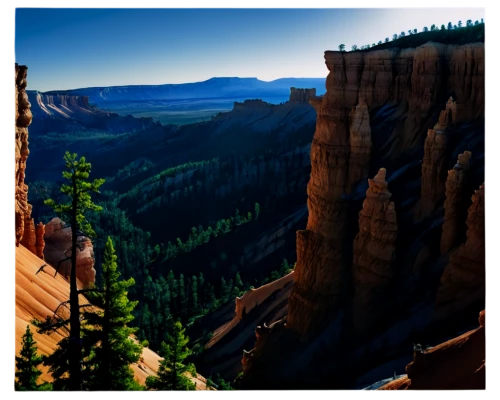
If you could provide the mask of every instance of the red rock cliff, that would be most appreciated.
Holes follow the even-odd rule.
[[[467,229],[467,238],[457,251],[450,256],[450,260],[442,275],[435,303],[435,319],[439,320],[456,315],[469,306],[484,299],[485,291],[485,235],[484,204],[484,182],[472,197],[472,205],[468,208]]]
[[[26,92],[27,80],[27,67],[15,64],[15,117],[16,121],[15,130],[15,218],[16,246],[21,243],[36,255],[37,253],[36,246],[37,240],[40,246],[44,236],[37,235],[35,228],[34,221],[31,217],[32,207],[28,202],[28,187],[24,181],[25,177],[26,163],[29,154],[28,145],[28,128],[32,120],[31,105],[28,100],[28,96]]]
[[[449,170],[445,188],[446,199],[444,204],[445,210],[445,218],[442,230],[441,243],[441,254],[445,254],[450,250],[457,245],[462,233],[465,232],[465,223],[467,215],[467,200],[469,184],[468,184],[470,168],[469,161],[471,157],[471,152],[466,151],[458,156],[458,160],[453,169]]]
[[[26,218],[29,218],[30,211],[28,207],[28,187],[24,182],[26,165],[26,161],[29,154],[28,145],[28,127],[32,120],[32,116],[26,90],[27,83],[26,79],[27,73],[27,66],[18,66],[16,63],[15,70],[15,97],[16,113],[15,117],[16,121],[15,132],[15,212],[16,238],[16,247],[20,244],[25,231],[24,223]]]
[[[433,128],[428,130],[424,146],[424,155],[422,163],[422,178],[420,212],[420,217],[425,217],[431,214],[432,211],[436,209],[436,205],[443,200],[445,192],[445,185],[447,173],[447,167],[449,160],[449,150],[447,146],[450,134],[447,128],[452,124],[453,116],[452,109],[455,105],[451,97],[446,106],[445,110],[441,111],[438,121]]]
[[[388,190],[388,185],[385,180],[386,170],[382,167],[374,179],[369,179],[369,187],[366,193],[366,198],[363,203],[363,207],[359,214],[359,232],[355,238],[353,248],[353,276],[355,292],[353,303],[353,320],[356,333],[363,333],[375,321],[386,313],[388,300],[387,289],[393,278],[392,262],[395,254],[395,245],[397,233],[397,221],[394,203],[390,202],[391,194]]]

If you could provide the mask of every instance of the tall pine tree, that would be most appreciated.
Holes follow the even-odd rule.
[[[130,336],[138,330],[127,326],[134,318],[132,313],[138,302],[129,300],[127,296],[128,289],[135,284],[134,279],[120,280],[120,275],[116,262],[117,258],[112,240],[109,236],[105,245],[102,268],[102,281],[103,285],[102,292],[92,295],[92,301],[99,309],[84,312],[85,325],[82,329],[86,346],[93,347],[93,352],[88,361],[89,368],[84,369],[88,390],[129,390],[137,388],[133,371],[130,367],[130,364],[138,361],[141,354],[141,347]]]
[[[17,371],[15,373],[15,391],[30,391],[51,390],[52,388],[50,383],[37,384],[37,380],[42,373],[37,367],[43,362],[43,357],[37,354],[36,341],[35,341],[28,325],[25,333],[22,337],[22,346],[19,357],[15,357]]]
[[[51,325],[48,319],[40,332],[62,327],[69,323],[69,337],[60,340],[58,349],[43,363],[50,365],[55,380],[60,379],[60,383],[54,382],[54,387],[58,386],[60,389],[83,390],[83,352],[81,334],[79,291],[77,287],[76,268],[76,262],[78,243],[78,238],[84,235],[92,237],[96,235],[86,217],[87,211],[101,211],[101,207],[93,203],[90,193],[99,193],[99,187],[104,183],[105,179],[95,179],[92,183],[88,180],[92,165],[86,161],[84,156],[77,160],[77,155],[66,152],[64,158],[66,170],[61,174],[68,182],[61,185],[61,192],[66,195],[67,202],[58,204],[52,199],[45,200],[46,205],[53,208],[71,227],[71,239],[70,258],[71,262],[70,283],[70,316],[69,321],[58,322]]]
[[[193,365],[184,365],[183,360],[192,353],[187,346],[189,342],[189,338],[185,336],[185,331],[180,322],[176,321],[173,325],[170,335],[167,336],[167,343],[162,342],[161,347],[161,354],[163,357],[159,367],[157,376],[149,376],[146,381],[146,385],[147,389],[160,390],[195,390],[195,385],[185,373],[190,372],[193,376],[196,372]]]

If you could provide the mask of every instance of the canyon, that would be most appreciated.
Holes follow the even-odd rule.
[[[38,354],[47,355],[53,353],[61,339],[69,333],[61,327],[50,334],[41,334],[33,324],[34,320],[42,321],[56,313],[60,317],[69,317],[68,307],[60,307],[61,303],[68,301],[70,292],[68,279],[70,268],[67,264],[68,246],[71,240],[65,223],[57,218],[45,225],[40,222],[35,226],[34,221],[31,217],[32,206],[27,202],[28,188],[24,181],[28,155],[28,128],[32,120],[31,106],[26,92],[27,80],[27,67],[15,64],[16,114],[15,146],[16,150],[15,165],[16,182],[15,233],[16,238],[15,273],[15,350],[17,355],[21,349],[21,338],[26,331],[26,326],[30,326],[33,337],[37,344]],[[77,257],[77,267],[78,289],[82,289],[93,285],[95,281],[94,261],[92,251],[92,244],[88,238],[82,237],[83,247]],[[132,365],[134,377],[140,384],[144,385],[147,377],[156,374],[159,366],[160,357],[148,348],[144,346],[139,362]],[[190,378],[196,386],[196,390],[207,390],[207,379],[197,374]],[[47,367],[42,365],[38,383],[51,382],[52,378]],[[79,294],[81,304],[89,301],[81,294]],[[61,269],[59,263],[62,259],[66,264]]]
[[[409,39],[368,50],[348,52],[326,51],[324,57],[328,72],[325,94],[313,84],[300,88],[290,84],[288,101],[275,105],[256,97],[266,86],[254,81],[210,80],[190,89],[203,91],[221,84],[223,95],[253,88],[254,98],[234,102],[232,111],[214,114],[210,120],[186,125],[163,125],[147,118],[124,117],[98,108],[118,102],[171,98],[182,90],[171,85],[156,87],[89,88],[65,92],[26,93],[26,70],[16,65],[16,247],[21,259],[31,259],[27,279],[44,263],[52,265],[32,279],[40,286],[53,279],[63,285],[69,270],[64,261],[69,231],[62,220],[49,218],[40,201],[60,175],[61,165],[47,125],[41,126],[29,159],[36,166],[25,183],[29,124],[39,119],[74,133],[81,129],[108,137],[87,136],[64,145],[87,156],[97,176],[107,176],[106,191],[101,198],[109,213],[99,221],[99,227],[116,235],[130,220],[132,235],[119,237],[125,249],[119,254],[125,273],[140,281],[137,297],[141,299],[140,319],[155,301],[164,310],[162,286],[169,270],[182,275],[182,285],[192,288],[200,270],[205,281],[236,280],[236,271],[242,284],[216,307],[184,319],[199,351],[192,358],[202,376],[219,375],[245,389],[355,389],[380,386],[384,389],[484,389],[485,349],[484,35],[476,27],[471,41],[443,34],[443,41]],[[94,284],[100,251],[99,244],[83,237],[78,257],[77,277],[82,288]],[[158,355],[146,348],[143,365],[134,368],[145,376],[157,368]],[[285,257],[297,261],[293,270],[266,278]],[[25,309],[37,308],[37,295],[22,292],[27,283],[18,286],[29,304]],[[201,235],[215,230],[221,219],[231,227],[207,238]],[[136,265],[124,260],[143,251],[141,245],[148,250]],[[135,227],[144,228],[144,240]],[[177,253],[171,257],[169,251],[177,245]],[[108,211],[117,209],[117,218]]]
[[[480,133],[482,140],[471,137],[469,130],[482,129],[484,114],[484,43],[472,43],[461,45],[427,43],[415,48],[378,50],[348,53],[325,51],[325,62],[329,71],[326,95],[309,100],[317,112],[316,130],[311,148],[311,174],[307,190],[309,215],[306,230],[297,232],[297,263],[286,317],[268,326],[257,326],[255,348],[243,355],[243,387],[264,389],[284,387],[297,388],[339,388],[354,376],[359,376],[385,361],[397,358],[398,348],[417,336],[432,341],[450,331],[442,326],[466,326],[484,307],[484,174],[477,157],[484,155],[484,134]],[[407,162],[422,157],[420,188],[414,184],[418,166]],[[328,372],[312,374],[304,371],[305,360]],[[355,210],[360,208],[358,229],[351,229]],[[380,168],[374,179],[369,179],[365,197],[366,175]],[[467,218],[467,238],[461,246],[460,225],[464,233]],[[467,214],[467,198],[478,186]],[[405,309],[419,310],[413,318],[404,314]],[[433,238],[442,236],[442,246],[436,246]],[[399,252],[417,255],[413,259]],[[399,325],[399,339],[393,336]],[[458,157],[458,164],[448,171]],[[468,164],[475,156],[474,167]],[[449,257],[449,265],[443,268]]]

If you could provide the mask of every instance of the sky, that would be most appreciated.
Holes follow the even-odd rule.
[[[402,31],[416,28],[419,32],[425,26],[462,22],[484,18],[484,9],[461,8],[379,9],[49,9],[17,8],[15,14],[15,62],[29,66],[29,88],[42,91],[104,86],[198,82],[214,77],[254,77],[267,81],[283,77],[326,77],[327,73],[323,56],[325,50],[335,50],[342,42],[349,50],[352,44],[360,45],[375,43]]]

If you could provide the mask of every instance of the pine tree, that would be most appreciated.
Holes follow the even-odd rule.
[[[141,348],[130,336],[136,332],[137,328],[131,328],[126,325],[134,319],[132,313],[138,302],[129,300],[127,296],[128,289],[135,284],[134,279],[120,280],[120,273],[116,262],[117,258],[112,240],[108,237],[104,251],[104,261],[102,265],[102,277],[103,287],[102,292],[92,296],[93,303],[101,309],[97,311],[86,311],[84,315],[85,325],[82,329],[85,343],[94,348],[93,354],[87,363],[92,367],[85,369],[87,387],[91,390],[130,390],[136,387],[133,371],[129,365],[138,361],[141,354]]]
[[[260,212],[260,207],[259,203],[255,203],[254,209],[255,211],[255,219],[257,220],[259,216]]]
[[[15,391],[30,391],[51,390],[52,388],[50,383],[37,384],[37,380],[42,373],[37,367],[43,362],[43,357],[37,354],[36,342],[33,337],[28,324],[25,334],[22,337],[20,355],[19,357],[15,357],[17,371],[15,373],[16,380],[15,381]]]
[[[56,326],[61,327],[69,323],[69,338],[62,339],[59,343],[59,348],[43,363],[51,366],[51,371],[55,373],[57,378],[61,378],[61,383],[67,380],[69,390],[81,390],[83,382],[82,370],[83,356],[81,336],[79,293],[77,286],[76,271],[76,262],[78,242],[78,237],[82,237],[82,232],[87,236],[94,237],[95,233],[84,215],[89,211],[101,211],[102,207],[98,206],[92,202],[91,193],[99,193],[99,187],[106,181],[102,179],[96,179],[90,183],[88,180],[91,169],[91,164],[86,162],[85,157],[77,158],[77,154],[66,152],[64,158],[66,170],[61,174],[70,183],[61,185],[61,192],[69,197],[68,202],[58,204],[52,199],[45,200],[45,205],[51,207],[71,225],[71,251],[70,296],[70,320],[49,326],[49,319],[40,332],[49,330]],[[66,369],[70,376],[65,376]],[[58,359],[58,356],[64,357]]]
[[[192,290],[191,297],[191,306],[192,310],[191,311],[195,313],[198,311],[198,281],[196,276],[192,276],[192,285],[191,292]]]
[[[149,376],[146,380],[146,385],[147,389],[162,390],[194,390],[196,385],[186,376],[186,372],[190,372],[193,376],[196,372],[193,365],[184,365],[183,362],[191,353],[187,346],[189,342],[189,338],[185,336],[185,331],[180,322],[175,322],[172,328],[171,334],[167,336],[167,342],[161,342],[161,354],[163,358],[160,363],[157,376]]]

